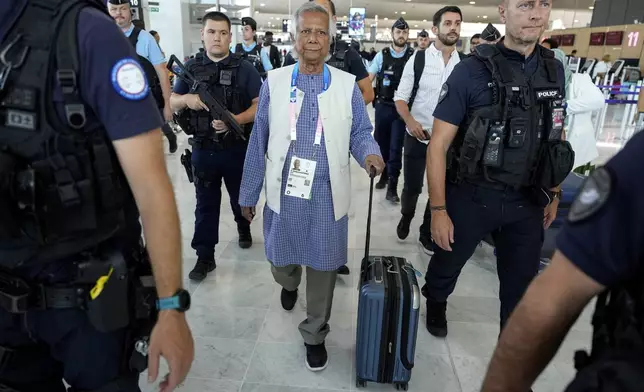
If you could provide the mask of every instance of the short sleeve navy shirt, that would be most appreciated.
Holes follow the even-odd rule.
[[[153,97],[148,93],[143,99],[133,100],[125,98],[119,94],[112,80],[112,72],[117,63],[125,59],[138,59],[134,49],[110,17],[96,9],[86,8],[81,11],[78,20],[78,42],[80,70],[79,88],[82,100],[95,115],[105,128],[110,139],[117,140],[132,137],[159,128],[162,124],[160,114]],[[6,27],[15,16],[14,12],[26,4],[26,0],[19,0],[20,4],[16,2],[0,2],[0,19]],[[62,94],[58,86],[54,91],[54,99],[62,118]],[[3,29],[0,33],[0,38],[4,38],[7,32]]]
[[[644,262],[644,184],[641,180],[641,170],[644,165],[644,131],[640,131],[628,142],[626,146],[605,165],[612,178],[611,192],[605,204],[591,216],[582,221],[574,223],[567,222],[557,238],[557,247],[567,258],[587,275],[604,286],[611,287],[641,272]],[[583,187],[579,197],[584,197]]]
[[[237,77],[236,88],[241,88],[247,96],[249,102],[258,97],[262,82],[261,76],[254,66],[249,62],[241,60]],[[180,95],[188,94],[190,91],[190,86],[181,79],[177,77],[173,88],[173,92]],[[205,56],[203,58],[204,64],[209,67],[213,67],[217,68],[218,64],[227,65],[231,59],[229,54],[229,56],[217,63],[213,62],[209,57]],[[198,60],[193,58],[187,61],[185,66],[188,67]]]
[[[447,95],[437,106],[434,113],[434,117],[453,125],[460,125],[464,120],[469,112],[493,104],[492,89],[492,76],[484,63],[474,56],[468,56],[456,66],[446,82]],[[528,77],[536,72],[539,62],[540,51],[536,50],[527,58],[519,53],[506,48],[501,42],[497,46],[513,66],[523,70]],[[557,71],[560,84],[560,90],[565,96],[565,77],[563,65],[557,61]]]

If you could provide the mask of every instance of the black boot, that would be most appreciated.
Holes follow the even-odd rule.
[[[216,267],[216,263],[214,259],[210,260],[202,259],[198,259],[197,263],[193,269],[189,274],[189,279],[199,282],[203,280],[207,277],[208,273],[213,271]]]
[[[437,337],[446,337],[448,332],[447,327],[446,312],[447,306],[447,302],[436,302],[428,299],[427,304],[426,329],[434,336]]]
[[[178,149],[177,138],[177,137],[169,123],[165,123],[162,127],[162,131],[168,140],[169,144],[169,149],[170,153],[174,153]]]
[[[393,203],[399,203],[400,199],[397,191],[398,179],[393,177],[389,177],[387,191],[386,196],[386,200],[387,200]]]
[[[252,245],[252,237],[250,227],[250,225],[246,224],[238,224],[238,231],[239,235],[238,244],[240,248],[245,249],[250,248]]]
[[[383,173],[380,177],[378,182],[376,183],[375,188],[380,190],[385,188],[387,185],[387,178],[385,174]]]
[[[412,217],[403,215],[400,220],[397,226],[397,235],[400,240],[404,240],[408,237],[410,230],[410,224],[412,220]]]

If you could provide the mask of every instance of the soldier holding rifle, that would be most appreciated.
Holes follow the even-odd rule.
[[[181,159],[196,187],[195,231],[192,242],[198,259],[194,268],[189,274],[190,280],[201,281],[215,268],[215,247],[218,242],[218,233],[221,197],[221,182],[225,182],[239,234],[239,246],[246,249],[252,245],[252,240],[249,223],[242,215],[238,202],[240,185],[248,140],[254,119],[261,82],[261,76],[252,65],[229,51],[231,40],[231,22],[225,14],[218,12],[210,12],[203,17],[201,34],[205,49],[188,62],[178,76],[171,99],[172,110],[179,112],[178,120],[185,132],[193,137],[189,140],[194,151],[187,150]],[[174,57],[169,65],[180,65]]]

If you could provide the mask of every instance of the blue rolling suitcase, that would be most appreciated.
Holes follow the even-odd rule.
[[[397,390],[407,390],[414,362],[415,349],[419,319],[420,293],[414,268],[403,258],[391,256],[369,256],[369,247],[374,178],[372,174],[369,200],[365,256],[362,261],[359,291],[356,349],[356,368],[357,372],[356,383],[357,387],[365,387],[368,382],[395,384]]]

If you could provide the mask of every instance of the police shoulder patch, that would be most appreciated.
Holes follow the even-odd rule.
[[[449,92],[449,87],[447,83],[444,83],[441,89],[439,97],[438,103],[441,103],[447,96]]]
[[[580,190],[570,209],[568,220],[571,224],[581,222],[592,216],[602,209],[610,197],[613,185],[612,176],[608,169],[602,167],[593,171],[589,177],[585,181],[582,185]]]
[[[125,58],[116,63],[112,69],[111,76],[112,85],[117,93],[128,100],[142,100],[148,95],[149,91],[148,82],[143,69],[137,61],[131,58]]]

